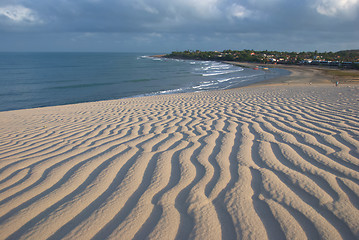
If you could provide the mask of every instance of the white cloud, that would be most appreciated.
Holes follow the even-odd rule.
[[[316,8],[317,12],[323,15],[334,17],[354,18],[356,15],[359,8],[359,0],[319,0],[315,3],[314,7]]]
[[[234,3],[231,7],[229,11],[231,17],[239,18],[240,19],[248,17],[252,14],[252,12],[244,7],[244,6]]]
[[[177,4],[182,5],[183,3],[183,7],[191,9],[193,9],[195,13],[199,14],[202,17],[209,17],[218,15],[220,11],[218,8],[219,1],[217,0],[195,0],[197,1],[189,0],[181,0],[177,1]]]
[[[22,23],[33,24],[37,24],[42,22],[38,17],[34,11],[30,9],[20,5],[10,5],[8,6],[0,7],[0,17],[2,16],[6,18],[9,21],[20,24]]]

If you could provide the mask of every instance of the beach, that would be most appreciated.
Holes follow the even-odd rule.
[[[359,84],[340,84],[336,88],[332,78],[316,71],[291,68],[292,75],[237,89],[151,96],[0,112],[0,239],[359,239]]]

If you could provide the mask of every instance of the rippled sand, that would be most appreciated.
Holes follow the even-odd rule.
[[[212,92],[147,97],[5,112],[0,112],[0,239],[146,239],[266,239],[359,239],[359,86],[312,85],[308,86],[271,86]]]

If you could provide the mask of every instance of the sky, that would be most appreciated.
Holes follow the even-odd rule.
[[[0,0],[0,51],[33,51],[108,52],[135,52],[168,53],[173,51],[194,50],[240,50],[244,49],[290,51],[334,51],[352,49],[359,49],[359,0]]]

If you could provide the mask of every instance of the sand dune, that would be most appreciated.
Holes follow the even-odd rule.
[[[118,100],[6,112],[0,112],[0,239],[250,239],[359,239],[359,86],[312,85],[308,86],[270,86],[223,91],[170,95]]]

